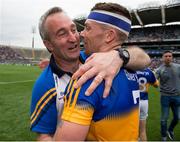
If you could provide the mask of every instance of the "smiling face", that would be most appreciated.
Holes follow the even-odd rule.
[[[65,61],[70,62],[76,60],[78,60],[79,56],[80,48],[80,41],[79,34],[77,31],[76,26],[72,20],[63,12],[59,12],[49,16],[46,20],[44,26],[48,33],[48,35],[49,39],[43,41],[45,45],[48,49],[54,56],[55,60],[60,61]]]

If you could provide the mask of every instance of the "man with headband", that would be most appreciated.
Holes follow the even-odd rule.
[[[67,88],[66,89],[66,93],[64,106],[64,110],[61,118],[62,120],[55,134],[55,140],[71,140],[75,141],[82,140],[108,141],[121,140],[121,141],[138,140],[139,116],[139,88],[137,76],[135,72],[122,68],[118,73],[113,82],[110,92],[109,96],[107,98],[103,98],[103,92],[105,84],[104,82],[100,84],[96,90],[89,96],[85,96],[85,91],[91,83],[93,79],[88,80],[83,86],[75,90],[74,85],[76,81],[71,80]],[[131,20],[130,15],[127,9],[118,4],[112,3],[97,3],[92,9],[90,14],[87,19],[85,23],[85,29],[81,33],[81,35],[84,39],[85,52],[87,56],[95,52],[103,52],[108,51],[114,49],[118,49],[127,38],[130,30],[131,24]],[[124,49],[125,54],[128,54]]]

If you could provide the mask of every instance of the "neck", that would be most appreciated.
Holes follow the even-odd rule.
[[[79,60],[70,61],[66,61],[61,59],[62,60],[55,60],[58,67],[61,69],[66,72],[74,73],[79,67]]]
[[[114,49],[120,48],[122,44],[120,43],[113,43],[115,44],[107,45],[102,47],[99,52],[105,52],[110,51]]]
[[[166,66],[170,66],[172,64],[170,63],[165,63]]]
[[[118,43],[114,44],[111,48],[112,49],[116,49],[121,47],[122,43]]]

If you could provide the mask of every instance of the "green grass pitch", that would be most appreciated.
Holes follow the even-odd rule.
[[[38,67],[34,66],[9,65],[0,65],[0,141],[12,140],[19,141],[32,141],[36,139],[36,134],[32,133],[29,128],[30,121],[29,120],[29,113],[31,97],[31,93],[34,82],[36,78],[37,78],[41,71]],[[149,103],[149,116],[147,122],[147,130],[148,140],[154,140],[158,141],[161,140],[160,133],[160,103],[159,98],[160,98],[158,90],[152,87],[150,88]],[[176,141],[180,140],[180,125],[179,123],[175,130],[175,139]],[[171,117],[173,115],[170,113]]]

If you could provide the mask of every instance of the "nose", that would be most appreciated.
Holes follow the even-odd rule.
[[[76,33],[70,32],[69,35],[69,41],[73,42],[77,41],[77,37],[80,36]]]

